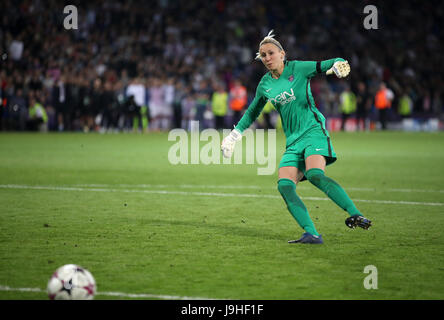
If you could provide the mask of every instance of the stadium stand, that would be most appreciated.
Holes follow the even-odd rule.
[[[146,104],[149,110],[149,88],[157,83],[168,92],[163,112],[154,113],[173,117],[173,100],[187,100],[187,106],[182,113],[184,119],[193,119],[192,101],[199,92],[203,81],[210,89],[222,84],[228,93],[234,79],[240,79],[247,89],[250,101],[254,95],[255,87],[265,71],[261,63],[254,61],[258,43],[272,28],[288,53],[288,59],[313,60],[341,57],[348,59],[352,68],[351,76],[347,80],[356,94],[359,81],[364,83],[372,100],[382,81],[395,93],[388,121],[399,121],[408,117],[425,120],[432,118],[443,120],[443,84],[444,67],[442,62],[444,1],[376,1],[371,3],[378,8],[378,29],[368,30],[363,27],[365,1],[342,1],[337,5],[330,1],[289,1],[223,0],[211,1],[173,0],[145,1],[96,0],[82,1],[5,0],[1,2],[0,57],[1,130],[26,130],[27,111],[34,100],[45,106],[48,130],[100,131],[133,129],[133,121],[129,119],[127,87],[136,77],[147,89]],[[345,81],[329,77],[315,77],[311,84],[318,108],[330,119],[340,116],[339,97],[346,86]],[[64,7],[70,3],[78,8],[78,30],[64,29]],[[377,121],[376,109],[371,101],[368,117]],[[203,118],[211,124],[211,114],[205,113]],[[170,119],[169,124],[181,123]]]

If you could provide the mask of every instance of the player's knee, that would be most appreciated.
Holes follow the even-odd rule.
[[[283,193],[285,188],[285,184],[283,183],[282,179],[279,179],[277,183],[277,187],[278,191],[282,194]]]
[[[296,185],[294,181],[286,178],[282,178],[280,179],[279,179],[277,184],[277,188],[281,195],[287,205],[287,207],[291,203],[295,201],[296,193],[295,188],[296,190]]]
[[[309,182],[316,186],[319,186],[321,181],[324,176],[324,171],[320,169],[316,168],[315,168],[308,170],[305,174],[306,177]]]
[[[281,195],[287,194],[289,191],[293,191],[294,190],[296,185],[295,182],[289,179],[285,178],[282,178],[278,180],[277,187],[278,191],[282,194]]]

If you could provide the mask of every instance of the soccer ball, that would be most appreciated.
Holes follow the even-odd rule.
[[[95,280],[89,271],[75,264],[67,264],[57,269],[51,277],[48,283],[47,288],[48,295],[51,300],[89,300],[93,299],[96,292],[96,285]]]

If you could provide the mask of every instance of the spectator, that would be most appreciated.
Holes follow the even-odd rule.
[[[53,103],[52,104],[55,108],[56,112],[58,131],[64,131],[64,124],[66,117],[67,112],[66,101],[66,90],[65,84],[64,77],[61,77],[55,81],[55,84],[52,89],[52,99]]]
[[[104,133],[107,129],[111,131],[117,127],[118,116],[118,105],[116,96],[113,85],[110,81],[106,81],[104,87],[104,98],[103,96],[104,103],[102,123],[102,129]]]
[[[185,93],[185,97],[183,101],[182,99],[182,105],[183,123],[182,127],[186,128],[187,130],[191,130],[191,122],[194,118],[195,111],[196,105],[196,101],[194,96],[190,88],[189,87]]]
[[[23,131],[26,130],[26,123],[28,116],[28,110],[25,97],[23,95],[23,89],[18,89],[15,95],[12,96],[9,103],[9,111],[8,113],[12,121],[11,128],[15,130],[19,130]]]
[[[403,118],[407,118],[407,117],[411,116],[413,108],[413,104],[412,100],[406,92],[404,92],[399,100],[398,111],[399,115]]]
[[[182,82],[178,81],[175,84],[174,96],[173,107],[173,115],[174,123],[173,121],[174,128],[182,128],[182,116],[183,118],[182,101],[184,100],[185,96],[184,86],[183,86]]]
[[[171,125],[170,122],[171,117],[172,119],[173,113],[173,106],[175,95],[175,91],[174,80],[173,78],[169,78],[164,81],[163,87],[164,95],[164,103],[161,122],[161,127],[165,130],[169,129]]]
[[[211,94],[210,90],[206,81],[202,80],[200,83],[199,88],[196,92],[196,103],[195,107],[196,111],[195,116],[195,120],[199,122],[199,127],[201,130],[206,128],[206,125],[204,116],[207,109],[209,107]]]
[[[88,130],[97,131],[102,121],[103,114],[103,110],[105,103],[105,98],[103,84],[102,80],[99,77],[94,80],[93,90],[91,94],[91,103],[89,104],[88,121]]]
[[[142,131],[147,133],[148,127],[147,111],[147,107],[145,104],[145,87],[141,78],[137,77],[130,83],[127,89],[126,93],[127,97],[133,97],[133,104],[137,107],[133,114],[132,123],[133,132],[137,132],[139,128],[139,120],[141,123]]]
[[[233,125],[237,124],[242,116],[242,112],[245,107],[246,107],[247,103],[247,92],[246,88],[242,84],[240,80],[236,79],[231,89],[230,90],[229,102],[231,110],[233,110],[233,116],[232,123]]]
[[[350,115],[356,111],[356,98],[355,94],[351,91],[349,86],[346,86],[345,90],[340,94],[340,106],[342,118],[341,123],[341,131],[344,131],[345,129],[346,122],[350,116]]]
[[[356,122],[357,130],[361,130],[359,129],[366,130],[367,128],[367,121],[368,111],[370,110],[371,104],[370,96],[364,82],[360,81],[358,84],[357,89],[356,99],[357,105]]]
[[[224,86],[220,83],[216,83],[216,90],[213,94],[211,104],[213,113],[215,117],[215,128],[218,130],[225,128],[225,117],[227,113],[228,107],[228,94],[225,90]]]
[[[149,105],[150,111],[152,119],[152,128],[156,131],[160,131],[162,125],[161,122],[163,116],[164,100],[165,102],[164,95],[165,95],[161,80],[158,78],[153,78],[149,83],[149,98],[150,96]]]
[[[387,123],[388,111],[391,107],[392,101],[394,97],[394,95],[393,91],[388,88],[384,82],[382,82],[379,87],[379,89],[376,93],[375,98],[375,106],[378,110],[379,116],[379,120],[381,124],[382,130],[386,130],[387,128]]]
[[[30,100],[30,106],[28,116],[28,129],[32,131],[37,131],[46,132],[48,128],[47,127],[48,117],[44,107],[38,102],[37,101],[35,97],[31,97]]]

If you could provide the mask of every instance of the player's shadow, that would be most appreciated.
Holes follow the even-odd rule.
[[[271,240],[286,241],[285,237],[281,234],[273,233],[268,230],[266,230],[248,227],[247,223],[242,223],[246,225],[244,226],[226,225],[210,223],[206,222],[188,221],[178,220],[146,219],[148,220],[144,220],[145,223],[155,225],[169,225],[191,227],[195,228],[197,232],[200,229],[212,230],[216,231],[220,235],[235,235],[244,237],[248,237],[257,238],[263,240]]]

